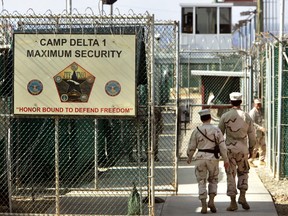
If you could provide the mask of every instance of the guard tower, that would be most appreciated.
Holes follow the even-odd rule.
[[[256,6],[256,3],[252,2],[242,1],[234,1],[226,2],[217,0],[219,2],[207,3],[190,3],[180,4],[181,10],[181,35],[180,39],[181,49],[185,51],[195,49],[207,50],[208,49],[219,50],[223,50],[232,49],[232,45],[233,39],[232,35],[233,31],[233,20],[235,16],[239,15],[241,10],[241,6]]]

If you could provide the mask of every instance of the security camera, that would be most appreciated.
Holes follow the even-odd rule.
[[[158,33],[156,35],[155,33],[155,38],[158,42],[161,38],[161,35]]]

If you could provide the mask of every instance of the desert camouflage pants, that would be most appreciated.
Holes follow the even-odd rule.
[[[204,159],[202,160],[196,160],[195,171],[195,175],[197,179],[198,185],[199,200],[200,199],[206,199],[208,194],[213,194],[211,193],[217,194],[218,175],[219,173],[219,161],[217,160],[209,160]],[[208,193],[207,192],[207,180],[208,182]],[[207,179],[207,175],[208,173],[208,177]]]
[[[252,159],[255,159],[258,151],[259,155],[259,159],[260,161],[264,161],[265,160],[266,150],[265,136],[260,136],[262,137],[257,137],[256,140],[256,145],[254,147]]]
[[[245,192],[248,188],[248,175],[250,167],[249,168],[248,159],[248,154],[238,153],[234,153],[228,152],[228,157],[230,165],[229,168],[226,172],[227,178],[227,195],[230,196],[236,196],[237,194],[237,189],[238,188],[240,190],[245,190]],[[237,181],[237,188],[236,185],[236,181]]]

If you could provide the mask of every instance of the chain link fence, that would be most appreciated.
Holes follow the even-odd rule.
[[[201,122],[197,113],[201,109],[210,107],[214,125],[218,123],[219,117],[230,108],[229,94],[235,90],[243,93],[243,109],[247,111],[251,105],[253,96],[263,95],[264,111],[268,130],[267,139],[270,165],[275,171],[279,168],[281,177],[286,176],[285,138],[278,145],[279,128],[277,128],[278,108],[278,99],[277,58],[277,47],[272,45],[262,49],[253,57],[244,52],[238,51],[208,51],[198,50],[186,52],[178,50],[178,23],[154,21],[154,16],[116,16],[72,15],[26,15],[2,13],[0,19],[2,24],[0,41],[1,49],[0,61],[1,113],[1,168],[0,215],[127,215],[129,211],[128,205],[134,184],[139,194],[140,215],[153,215],[155,210],[155,196],[165,192],[177,192],[177,160],[186,158],[186,151],[191,133]],[[45,116],[29,115],[21,116],[13,114],[14,106],[14,38],[15,34],[118,35],[136,35],[136,41],[136,80],[136,117],[91,116],[87,115],[75,116],[53,115]],[[283,123],[280,133],[285,137],[285,117]],[[286,106],[285,95],[281,103]],[[278,164],[278,155],[282,155]]]
[[[285,113],[285,110],[287,106],[287,91],[285,87],[287,83],[287,48],[285,42],[280,50],[280,43],[275,43],[275,38],[272,38],[267,34],[265,38],[265,42],[260,43],[258,48],[261,53],[260,59],[261,63],[261,71],[263,99],[265,118],[265,126],[267,129],[267,136],[266,140],[267,146],[267,159],[268,165],[276,178],[280,179],[287,178],[288,174],[287,147],[287,117]]]
[[[154,215],[155,207],[154,195],[158,191],[176,191],[177,181],[176,175],[177,159],[177,92],[178,66],[177,62],[178,32],[178,24],[173,22],[155,22],[153,16],[123,16],[65,15],[39,15],[33,14],[27,15],[5,13],[0,14],[1,30],[0,80],[1,94],[0,108],[1,112],[0,146],[1,166],[0,215],[124,215],[131,214],[131,194],[135,186],[139,195],[135,194],[133,198],[136,203],[137,214],[146,215]],[[14,115],[14,93],[15,76],[14,72],[15,54],[14,40],[16,34],[31,34],[38,35],[42,34],[69,35],[136,35],[136,63],[136,117],[92,116],[88,114],[79,116],[51,115]],[[48,56],[51,66],[56,67],[52,57]],[[48,57],[44,52],[39,54],[43,57]],[[52,79],[53,77],[43,77],[43,79]],[[39,59],[38,65],[45,60]],[[125,72],[119,71],[124,76]],[[54,89],[49,89],[53,94]]]

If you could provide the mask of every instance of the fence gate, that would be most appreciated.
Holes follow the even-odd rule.
[[[218,125],[218,122],[222,114],[228,110],[231,106],[229,96],[231,92],[237,91],[243,93],[243,109],[247,111],[248,103],[250,103],[251,94],[250,71],[250,65],[248,56],[232,51],[205,51],[182,52],[180,54],[180,79],[179,89],[180,94],[179,98],[180,102],[181,130],[179,153],[180,158],[186,158],[186,151],[191,133],[198,126],[202,124],[198,112],[202,109],[207,108],[211,109],[212,124]]]
[[[1,28],[0,82],[1,92],[0,110],[1,114],[0,145],[1,164],[0,169],[0,215],[124,215],[131,214],[154,215],[155,206],[154,200],[156,191],[177,191],[176,175],[177,95],[178,66],[177,61],[178,33],[178,23],[155,22],[153,16],[125,16],[65,15],[5,14],[0,14]]]

